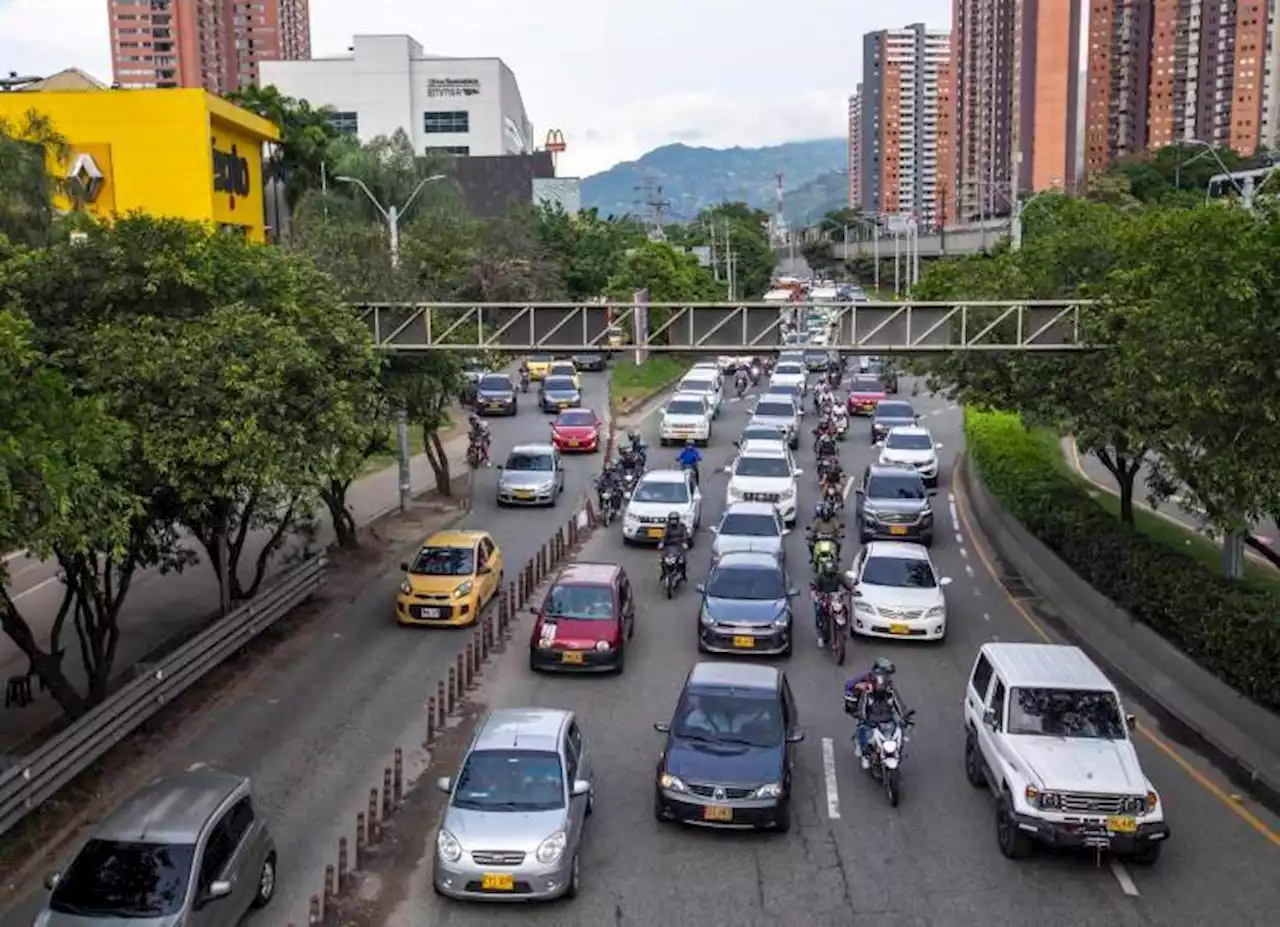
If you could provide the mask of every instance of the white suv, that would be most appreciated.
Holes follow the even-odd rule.
[[[796,478],[804,473],[796,467],[789,451],[781,441],[752,441],[745,443],[736,459],[727,470],[730,476],[726,493],[726,507],[741,502],[765,502],[773,504],[787,527],[795,527],[798,515]]]
[[[917,425],[893,427],[888,431],[879,459],[880,464],[908,467],[917,471],[929,487],[934,488],[938,485],[939,473],[938,446],[927,428]]]
[[[1128,857],[1139,866],[1155,864],[1170,833],[1159,795],[1142,771],[1130,733],[1136,722],[1124,714],[1118,691],[1078,647],[1045,644],[987,643],[980,650],[966,686],[964,712],[966,735],[964,762],[967,780],[976,788],[990,788],[997,800],[997,836],[1000,852],[1010,859],[1028,856],[1035,843],[1110,851]]]
[[[668,402],[664,408],[659,429],[659,437],[661,446],[693,440],[704,447],[708,445],[712,436],[712,412],[705,398],[701,395],[693,393],[676,393]]]
[[[677,387],[676,393],[692,393],[700,395],[708,402],[713,418],[718,417],[723,396],[723,382],[718,372],[713,370],[700,370],[696,369],[690,371]]]

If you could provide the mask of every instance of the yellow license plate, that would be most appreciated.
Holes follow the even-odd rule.
[[[501,401],[490,401],[487,406],[492,409],[498,409],[502,408],[503,404]]]
[[[733,812],[732,808],[720,806],[705,806],[703,810],[703,819],[708,821],[723,822],[731,822],[733,818]]]
[[[567,400],[559,401],[559,406],[562,408],[567,408],[571,406],[571,402]]]
[[[665,532],[663,528],[648,528],[647,533],[648,537],[658,539],[662,538]]]
[[[574,439],[570,439],[565,442],[567,447],[579,447],[579,441]]]
[[[891,526],[890,530],[890,534],[896,536],[905,536],[908,532],[906,526]]]
[[[514,891],[514,876],[510,874],[495,873],[497,874],[486,873],[482,874],[481,885],[482,890],[491,891]]]
[[[565,664],[582,664],[584,661],[584,656],[582,652],[578,651],[567,651],[562,653],[561,661]]]
[[[1106,825],[1108,832],[1118,834],[1131,834],[1136,833],[1137,825],[1136,818],[1129,816],[1113,816],[1107,818]]]
[[[910,629],[909,625],[902,623],[894,623],[890,625],[890,633],[898,635],[906,635],[910,633]]]
[[[750,636],[733,636],[733,646],[739,648],[744,648],[749,649],[754,648],[755,639]]]
[[[534,498],[534,493],[531,491],[527,491],[522,490],[514,492],[514,497],[522,499],[530,499]]]

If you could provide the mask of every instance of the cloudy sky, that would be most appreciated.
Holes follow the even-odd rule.
[[[409,33],[434,55],[499,56],[515,71],[538,140],[552,127],[562,128],[568,145],[559,173],[587,175],[671,141],[715,147],[750,146],[844,134],[846,102],[860,75],[862,33],[922,21],[932,28],[947,28],[952,0],[631,0],[541,0],[538,4],[513,0],[310,0],[314,55],[343,54],[355,33]],[[0,70],[42,75],[75,65],[102,79],[111,79],[106,27],[109,0],[0,0]]]

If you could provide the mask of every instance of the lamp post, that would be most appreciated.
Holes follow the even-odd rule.
[[[1010,224],[1011,244],[1012,250],[1017,251],[1021,249],[1023,235],[1022,214],[1025,207],[1044,195],[1062,193],[1061,189],[1052,187],[1034,194],[1024,200],[1015,195],[1013,202]],[[1051,178],[1050,183],[1057,179]]]

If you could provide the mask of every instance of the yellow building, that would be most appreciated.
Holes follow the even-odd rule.
[[[55,131],[70,142],[71,156],[55,168],[68,179],[72,196],[54,204],[66,210],[74,202],[96,215],[107,217],[137,210],[153,215],[198,220],[243,233],[249,240],[265,241],[262,163],[263,143],[280,139],[274,124],[200,89],[90,89],[0,93],[0,118],[17,127],[32,110],[49,119]]]

